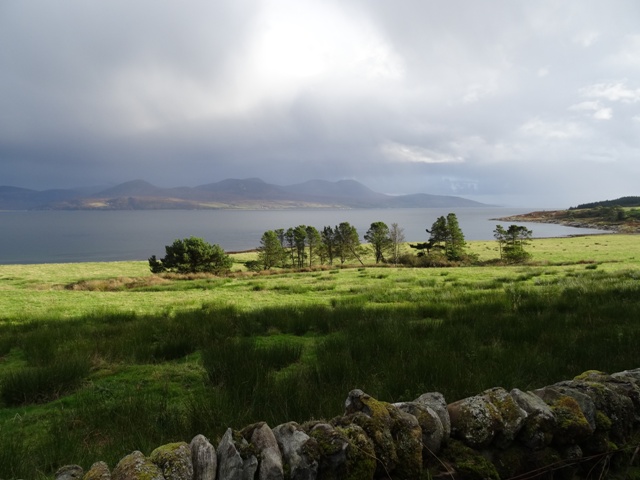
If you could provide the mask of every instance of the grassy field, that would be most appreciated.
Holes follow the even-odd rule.
[[[534,255],[528,265],[501,266],[490,263],[498,254],[496,242],[471,242],[469,248],[484,263],[480,266],[420,269],[381,267],[324,268],[302,273],[251,274],[241,266],[253,253],[237,255],[233,275],[226,278],[151,276],[146,262],[129,262],[0,266],[0,478],[45,478],[63,464],[78,463],[86,468],[99,458],[111,464],[136,448],[148,454],[155,446],[204,434],[215,441],[227,427],[238,428],[263,419],[273,426],[285,421],[330,418],[341,413],[343,400],[351,389],[360,388],[385,401],[410,400],[427,391],[441,391],[449,402],[494,386],[532,388],[575,376],[588,368],[612,371],[638,367],[637,346],[640,340],[640,237],[623,234],[534,240],[528,250]]]

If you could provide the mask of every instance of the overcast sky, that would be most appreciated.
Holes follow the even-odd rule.
[[[401,0],[125,0],[1,0],[0,5],[0,184],[39,189],[114,184],[140,178],[160,186],[194,186],[226,179],[256,177],[282,186],[312,179],[355,179],[383,193],[424,193],[454,195],[509,206],[562,207],[640,193],[640,2],[633,0]]]

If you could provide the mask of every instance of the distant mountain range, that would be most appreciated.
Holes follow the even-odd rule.
[[[460,197],[423,194],[399,195],[389,195],[375,192],[357,181],[347,180],[332,182],[321,180],[311,180],[303,183],[286,186],[270,184],[256,178],[242,179],[227,179],[219,182],[192,187],[161,188],[142,180],[129,181],[107,189],[64,189],[39,191],[11,186],[0,186],[0,210],[97,210],[202,209],[273,209],[296,208],[351,208],[478,207],[486,205]]]

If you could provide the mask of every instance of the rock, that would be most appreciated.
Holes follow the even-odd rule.
[[[637,383],[640,384],[640,368],[636,368],[638,369],[627,370],[610,375],[614,378],[620,378],[631,379]]]
[[[527,417],[521,430],[517,438],[522,444],[531,449],[538,450],[549,445],[553,438],[553,434],[556,424],[556,419],[551,409],[539,396],[535,395],[531,392],[524,392],[518,389],[513,389],[510,393],[515,402],[527,413]]]
[[[108,466],[105,462],[100,461],[93,464],[89,470],[89,471],[84,474],[83,480],[111,480],[111,475]]]
[[[277,441],[272,430],[265,422],[260,422],[252,431],[250,442],[258,451],[260,460],[259,465],[259,480],[282,480],[284,476],[283,470],[282,457]]]
[[[445,444],[451,434],[451,423],[447,406],[444,396],[438,392],[429,392],[423,394],[414,401],[415,402],[423,404],[431,408],[440,418],[443,428],[443,441]]]
[[[425,404],[416,402],[405,402],[393,404],[393,405],[403,411],[415,417],[420,425],[421,431],[422,442],[424,450],[423,455],[426,459],[426,455],[436,455],[439,451],[441,447],[444,435],[444,429],[439,415],[430,407]]]
[[[202,435],[198,435],[191,440],[190,447],[192,456],[193,474],[193,480],[215,480],[217,472],[217,458],[215,449],[206,437]]]
[[[254,480],[256,472],[258,468],[258,461],[254,453],[251,445],[243,438],[241,434],[235,434],[231,429],[227,429],[217,449],[218,474],[217,478],[221,480]]]
[[[422,470],[422,432],[418,420],[413,416],[388,403],[379,401],[360,390],[356,389],[350,392],[345,403],[345,413],[350,416],[353,423],[362,427],[369,437],[373,440],[378,463],[376,475],[392,474],[402,478],[418,478]]]
[[[258,460],[255,455],[249,455],[247,458],[243,459],[242,476],[242,480],[254,480],[258,470],[259,464]]]
[[[498,409],[484,396],[479,395],[463,399],[448,405],[448,410],[451,421],[451,433],[452,437],[458,438],[471,448],[480,449],[487,447],[493,440],[498,430],[501,429],[502,420]]]
[[[343,427],[336,427],[336,430],[344,436],[348,440],[349,444],[346,453],[346,472],[344,478],[356,480],[373,480],[376,470],[375,449],[374,444],[363,429],[357,425],[350,424]]]
[[[307,444],[311,439],[296,422],[289,422],[273,428],[273,432],[281,452],[283,459],[283,467],[287,465],[291,480],[316,480],[318,469],[318,461],[310,456]]]
[[[112,472],[112,480],[165,480],[160,468],[148,459],[139,451],[135,451],[121,459]]]
[[[55,480],[77,480],[82,479],[84,472],[81,466],[75,465],[65,465],[57,470],[55,474]]]
[[[234,443],[232,430],[229,427],[223,436],[217,449],[218,477],[221,480],[243,480],[243,468],[244,462]]]
[[[562,382],[555,385],[565,386],[581,392],[590,397],[593,401],[596,409],[595,424],[595,430],[608,430],[613,441],[623,442],[630,437],[635,419],[635,413],[633,401],[629,396],[616,392],[613,384],[611,389],[605,383],[588,380],[594,376],[583,376],[584,380],[577,380]],[[599,380],[606,380],[608,376],[599,375]],[[603,415],[607,417],[603,422]]]
[[[481,394],[494,405],[500,414],[500,426],[497,431],[494,441],[499,448],[505,448],[513,442],[523,426],[528,415],[526,411],[522,409],[506,390],[500,387],[489,389]]]
[[[193,470],[191,450],[188,444],[184,442],[168,444],[157,448],[150,454],[150,460],[161,469],[166,480],[191,480],[193,476]]]
[[[571,389],[560,387],[550,386],[532,392],[541,397],[550,406],[556,420],[556,427],[554,431],[553,442],[560,446],[570,445],[579,443],[593,434],[595,428],[591,426],[584,413],[585,409],[593,415],[595,426],[595,407],[592,400],[587,396]],[[563,391],[572,393],[572,396],[561,392]],[[580,399],[582,406],[579,402],[576,398]]]
[[[594,431],[596,427],[595,418],[596,409],[593,400],[587,395],[575,389],[556,384],[532,391],[534,394],[542,398],[547,404],[551,405],[564,396],[568,396],[574,399],[579,406],[581,411],[589,425],[591,431]]]
[[[349,445],[348,439],[341,433],[331,425],[324,423],[316,423],[308,433],[317,448],[315,458],[318,462],[318,478],[339,479],[345,478],[347,468],[346,463],[347,457],[346,452]]]

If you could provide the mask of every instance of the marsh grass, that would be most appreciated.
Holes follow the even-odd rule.
[[[265,275],[243,274],[228,278],[154,278],[141,272],[140,265],[71,265],[68,272],[40,266],[0,267],[0,308],[0,478],[37,478],[71,462],[87,467],[100,458],[112,464],[135,448],[147,453],[162,443],[189,439],[202,432],[215,442],[227,427],[239,428],[261,419],[273,426],[285,421],[330,418],[341,413],[344,397],[356,387],[387,401],[410,400],[427,391],[441,391],[450,402],[495,386],[528,389],[570,378],[590,368],[611,372],[636,367],[640,328],[640,269],[628,257],[640,258],[637,237],[600,237],[600,246],[587,238],[535,241],[537,263],[526,266],[496,266],[426,269],[360,267]]]
[[[79,386],[88,375],[90,370],[90,359],[77,355],[73,355],[65,358],[57,358],[51,363],[45,366],[23,367],[10,371],[3,376],[0,391],[0,397],[5,405],[10,407],[33,403],[46,403],[72,391]]]

